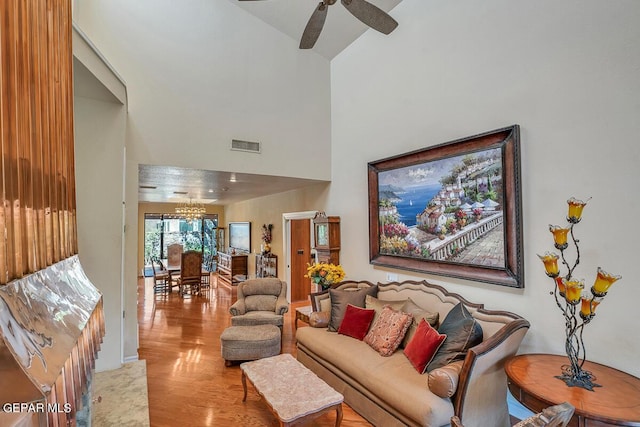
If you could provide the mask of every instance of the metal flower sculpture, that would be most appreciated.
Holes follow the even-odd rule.
[[[562,227],[550,224],[549,229],[553,236],[555,248],[560,251],[560,255],[553,252],[547,252],[543,255],[538,255],[544,265],[547,276],[553,279],[555,284],[553,292],[557,305],[564,315],[566,332],[565,348],[570,364],[562,366],[562,375],[556,376],[570,386],[581,387],[592,391],[594,387],[601,386],[593,382],[596,378],[589,372],[583,369],[586,353],[582,335],[584,327],[594,318],[596,308],[606,295],[610,286],[622,277],[609,274],[598,266],[595,281],[589,292],[584,292],[584,280],[577,280],[573,278],[573,273],[580,261],[579,240],[575,238],[574,227],[581,221],[582,211],[588,201],[577,200],[573,197],[567,201],[569,206],[567,218],[568,226]],[[569,235],[576,252],[575,260],[572,265],[567,259],[565,252],[569,246]],[[558,264],[559,258],[568,271],[566,275],[561,276]]]

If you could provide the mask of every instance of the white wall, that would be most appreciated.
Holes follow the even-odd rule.
[[[214,170],[259,173],[327,180],[331,174],[326,165],[330,158],[330,106],[329,61],[314,53],[297,49],[296,42],[226,0],[190,0],[177,2],[172,0],[113,0],[109,2],[86,0],[75,10],[77,22],[125,79],[129,88],[129,154],[134,162]],[[229,147],[233,138],[262,142],[262,155],[230,151]],[[314,162],[298,161],[313,158]]]
[[[640,2],[632,0],[538,0],[433,1],[405,0],[391,12],[400,24],[395,32],[386,37],[370,31],[332,61],[332,183],[327,212],[340,216],[343,232],[341,258],[349,277],[386,281],[387,269],[373,267],[368,263],[367,162],[514,124],[521,125],[523,217],[526,287],[521,290],[394,270],[403,279],[424,277],[491,309],[506,309],[519,313],[533,324],[520,351],[564,353],[564,323],[550,292],[553,286],[536,254],[553,249],[548,224],[564,224],[568,197],[592,198],[576,231],[581,241],[582,261],[576,272],[591,287],[597,266],[622,275],[598,309],[598,314],[583,332],[588,358],[640,376],[640,343],[637,339],[637,303],[640,292],[635,280],[639,234],[636,220],[640,206],[637,189],[640,154]]]
[[[133,307],[125,308],[124,303],[123,265],[136,265],[134,260],[125,262],[122,249],[124,241],[123,196],[127,93],[125,84],[87,37],[74,25],[73,29],[74,119],[77,222],[79,259],[92,283],[102,292],[106,332],[96,364],[96,371],[118,368],[124,360],[125,337],[122,330],[125,324],[135,340],[132,354],[137,355],[137,320],[135,302],[135,280],[133,284]],[[123,320],[123,312],[130,313]]]
[[[634,220],[640,204],[637,197],[640,121],[640,47],[640,3],[633,0],[536,0],[437,1],[405,0],[391,12],[401,25],[388,37],[369,31],[331,62],[330,76],[326,60],[311,52],[300,52],[293,41],[225,0],[172,2],[168,1],[82,1],[74,10],[74,17],[128,82],[130,107],[128,126],[127,201],[136,199],[138,162],[327,179],[327,156],[331,155],[333,180],[328,205],[317,208],[342,217],[342,260],[349,277],[385,281],[387,270],[368,265],[368,242],[366,162],[517,123],[522,127],[522,182],[526,288],[522,290],[398,271],[401,279],[425,277],[490,308],[513,310],[533,323],[521,350],[563,353],[563,321],[549,293],[552,286],[535,254],[552,248],[548,223],[562,223],[568,197],[593,197],[577,230],[582,241],[582,264],[576,273],[591,283],[597,265],[623,276],[598,309],[598,315],[585,331],[588,358],[640,375],[640,367],[633,363],[640,351],[634,330],[634,303],[640,296],[640,290],[633,281],[634,245],[639,236]],[[264,155],[256,156],[227,151],[231,137],[264,142]],[[127,231],[127,251],[135,250],[136,231]]]
[[[96,363],[96,371],[115,369],[120,367],[123,361],[122,274],[122,249],[123,235],[122,196],[124,143],[126,116],[125,107],[121,104],[90,99],[76,96],[74,102],[77,216],[79,258],[87,275],[95,286],[103,293],[103,298],[106,332]],[[136,314],[135,307],[132,313],[135,319]],[[120,174],[114,176],[114,171]],[[113,179],[104,179],[109,176]]]
[[[74,20],[125,80],[128,90],[126,181],[126,221],[124,310],[129,313],[124,322],[124,360],[135,358],[137,353],[136,289],[137,229],[138,164],[150,164],[287,176],[325,180],[330,178],[330,109],[329,62],[315,53],[297,50],[297,43],[226,0],[188,0],[179,2],[168,0],[116,0],[108,1],[85,0],[73,3]],[[231,138],[262,142],[262,155],[229,151]],[[104,184],[122,189],[117,170]]]

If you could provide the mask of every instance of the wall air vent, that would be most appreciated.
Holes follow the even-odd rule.
[[[261,145],[259,142],[255,142],[245,141],[233,139],[231,145],[231,150],[237,151],[241,151],[255,153],[261,153]]]

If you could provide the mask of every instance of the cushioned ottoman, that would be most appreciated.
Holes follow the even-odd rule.
[[[231,326],[225,329],[220,337],[221,343],[221,353],[226,365],[229,366],[232,361],[246,361],[255,360],[280,354],[281,346],[281,335],[280,328],[274,325],[257,325],[253,326]]]

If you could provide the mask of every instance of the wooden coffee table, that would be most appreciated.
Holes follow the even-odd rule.
[[[514,357],[506,361],[505,366],[509,389],[517,400],[532,411],[539,412],[544,408],[567,401],[576,408],[574,415],[568,426],[592,426],[596,427],[611,426],[640,426],[640,379],[611,367],[592,362],[586,361],[583,368],[597,377],[594,382],[602,386],[591,391],[578,387],[570,387],[554,376],[561,374],[561,366],[568,364],[568,358],[564,356],[545,354],[527,354]]]
[[[257,392],[263,397],[280,422],[280,426],[291,426],[300,424],[318,417],[327,412],[336,410],[336,427],[340,426],[343,417],[342,410],[343,395],[337,392],[307,368],[287,353],[241,364],[243,388],[244,392],[243,403],[247,399],[247,380],[252,383]]]

